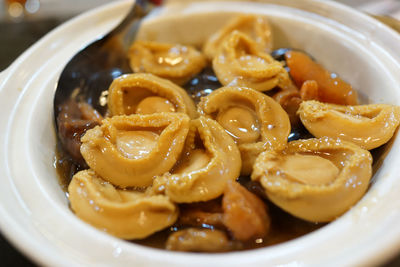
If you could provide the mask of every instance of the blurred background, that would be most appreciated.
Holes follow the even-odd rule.
[[[23,52],[45,34],[65,21],[83,12],[104,4],[115,0],[0,0],[0,72],[6,68]],[[336,0],[370,14],[400,30],[399,24],[394,19],[400,20],[400,0]],[[10,245],[0,234],[0,254],[1,262],[0,266],[34,266],[32,263]],[[400,266],[400,256],[389,263],[384,267],[391,267]]]

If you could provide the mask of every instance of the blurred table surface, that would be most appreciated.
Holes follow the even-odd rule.
[[[41,5],[39,10],[36,15],[32,13],[29,17],[21,19],[13,19],[8,15],[4,3],[0,3],[0,71],[5,69],[25,50],[48,32],[65,21],[81,12],[99,5],[99,4],[112,1],[110,0],[40,0]],[[400,32],[400,24],[392,18],[400,19],[400,0],[336,0],[352,6],[360,10],[373,15],[378,15],[377,18],[395,28]],[[1,261],[0,266],[34,266],[36,265],[23,255],[17,250],[0,234],[0,257]],[[400,251],[399,255],[393,259],[388,259],[388,262],[382,266],[389,267],[395,267],[400,266]]]

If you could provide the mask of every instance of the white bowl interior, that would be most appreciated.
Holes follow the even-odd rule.
[[[9,108],[9,117],[0,119],[8,130],[2,134],[3,150],[2,162],[6,170],[6,192],[0,196],[5,206],[0,212],[9,217],[2,222],[3,231],[22,249],[32,256],[41,248],[30,249],[17,241],[15,236],[25,238],[23,232],[19,235],[8,229],[10,223],[15,223],[33,238],[27,245],[43,246],[42,255],[33,256],[40,262],[57,262],[58,256],[66,260],[62,265],[75,264],[84,265],[88,264],[109,265],[156,264],[186,266],[189,259],[193,266],[212,264],[236,266],[253,263],[286,264],[293,263],[316,264],[330,260],[332,265],[358,263],[373,256],[369,253],[379,244],[392,244],[382,255],[389,254],[396,250],[398,244],[383,234],[385,229],[393,224],[392,218],[400,218],[399,212],[394,210],[400,205],[396,192],[400,187],[397,175],[400,171],[395,161],[399,159],[399,140],[392,141],[391,150],[384,151],[385,157],[375,177],[376,182],[362,200],[351,210],[338,220],[319,230],[296,240],[273,247],[251,251],[231,253],[224,255],[185,254],[162,251],[144,247],[120,240],[96,230],[78,219],[69,209],[67,199],[59,184],[54,166],[56,141],[53,125],[52,105],[54,91],[59,74],[67,61],[82,45],[94,39],[100,32],[106,32],[119,21],[114,17],[121,17],[129,3],[125,2],[112,5],[77,19],[43,40],[16,63],[2,86],[2,94],[8,94],[10,104],[3,98],[0,103]],[[240,12],[265,14],[269,19],[273,28],[275,48],[290,47],[305,50],[326,67],[350,83],[367,99],[372,102],[390,103],[400,105],[400,61],[390,53],[390,48],[377,41],[370,29],[376,22],[339,5],[303,0],[313,12],[279,5],[256,3],[214,3],[192,4],[165,8],[149,19],[143,27],[139,37],[143,39],[199,45],[213,32],[223,25],[227,19]],[[358,16],[365,24],[365,33],[328,17],[326,10],[335,14]],[[63,34],[72,38],[67,46],[62,48]],[[389,40],[396,39],[391,31],[384,28]],[[362,242],[370,242],[378,238],[374,245],[361,247]],[[41,59],[49,50],[53,54],[45,60]],[[400,229],[392,234],[400,237]],[[16,83],[11,80],[18,78],[22,82]],[[88,30],[95,25],[97,30]],[[11,93],[4,90],[16,90]],[[376,256],[375,261],[382,260]]]

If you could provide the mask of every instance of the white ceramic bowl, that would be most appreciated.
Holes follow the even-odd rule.
[[[0,179],[0,227],[3,234],[16,246],[39,264],[53,266],[157,266],[264,266],[269,265],[292,266],[341,266],[375,264],[383,262],[400,250],[400,199],[398,195],[400,188],[400,140],[396,137],[387,150],[374,177],[374,182],[367,194],[357,205],[339,219],[316,231],[295,240],[271,247],[249,251],[220,254],[200,254],[171,252],[144,247],[112,237],[88,225],[79,219],[69,210],[67,200],[58,182],[57,175],[53,165],[55,157],[55,136],[53,128],[52,100],[58,77],[64,66],[77,51],[115,26],[129,9],[129,1],[124,1],[109,5],[75,18],[52,32],[29,49],[0,76],[0,168],[2,172]],[[395,32],[367,16],[334,2],[303,0],[269,0],[262,3],[216,2],[171,6],[152,15],[140,36],[155,39],[198,44],[235,12],[252,12],[268,15],[276,37],[276,47],[287,46],[303,49],[308,52],[329,69],[336,72],[374,102],[382,102],[400,105],[400,38]]]

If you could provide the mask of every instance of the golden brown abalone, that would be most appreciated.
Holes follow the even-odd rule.
[[[152,234],[173,224],[176,220],[178,216],[178,207],[168,199],[168,197],[161,195],[147,195],[146,193],[127,190],[116,189],[112,184],[103,180],[92,170],[84,170],[75,174],[68,188],[70,204],[72,209],[78,217],[97,228],[115,236],[125,239],[139,239],[144,238]]]
[[[103,120],[101,125],[87,131],[82,138],[81,153],[88,165],[98,174],[104,179],[119,187],[139,187],[151,185],[154,177],[170,170],[176,162],[180,155],[184,146],[184,142],[189,130],[189,118],[186,114],[180,113],[157,113],[148,115],[128,115],[115,116]]]
[[[287,143],[287,139],[291,129],[289,119],[287,114],[278,103],[268,96],[262,93],[252,89],[244,87],[223,87],[214,91],[209,95],[201,100],[198,106],[199,112],[211,118],[216,120],[235,141],[238,145],[241,154],[242,164],[241,174],[248,175],[252,172],[252,166],[258,154],[267,149],[283,149]]]
[[[268,22],[266,18],[262,16],[249,14],[238,16],[229,21],[225,26],[211,36],[209,38],[203,47],[203,52],[209,60],[212,60],[215,56],[221,45],[228,37],[235,30],[239,31],[243,33],[253,40],[254,40],[260,50],[266,53],[270,52],[272,48],[272,36],[270,27]]]
[[[380,146],[389,141],[393,135],[400,122],[400,107],[384,104],[377,104],[350,106],[323,103],[316,101],[305,101],[300,106],[298,113],[302,122],[309,132],[316,137],[329,136],[327,137],[338,138],[355,143],[361,147],[369,150]]]
[[[220,82],[225,86],[245,86],[260,91],[267,91],[276,87],[287,88],[291,83],[289,76],[282,63],[275,60],[268,54],[259,49],[256,43],[243,33],[234,30],[221,46],[213,60],[213,69]]]
[[[186,148],[178,163],[171,172],[157,178],[154,183],[154,189],[164,191],[167,196],[173,201],[179,203],[187,203],[210,200],[222,195],[228,180],[234,180],[239,177],[241,166],[240,152],[234,142],[217,122],[209,118],[202,116],[191,122],[191,129],[185,144]]]
[[[193,47],[174,44],[161,43],[148,41],[135,41],[129,51],[129,55],[131,69],[135,72],[142,72],[151,73],[163,78],[170,80],[178,85],[182,85],[188,81],[193,76],[201,71],[207,64],[205,57]]]
[[[111,116],[118,115],[143,114],[150,114],[160,112],[180,112],[188,114],[191,118],[195,118],[197,115],[196,108],[191,98],[189,97],[184,89],[169,81],[170,80],[163,79],[151,74],[138,73],[136,74],[129,74],[123,75],[115,79],[110,86],[108,97],[108,106]]]
[[[326,137],[319,139],[312,139],[289,142],[287,148],[282,151],[266,151],[260,154],[254,165],[254,170],[251,176],[252,180],[259,181],[264,188],[268,197],[272,202],[293,215],[303,219],[315,222],[326,222],[331,221],[345,212],[361,198],[367,189],[372,173],[372,157],[369,152],[352,143]]]

